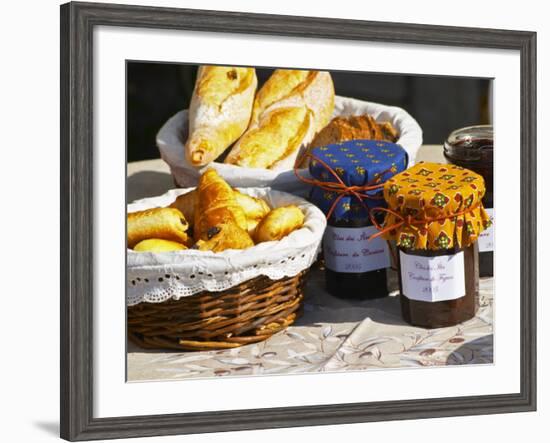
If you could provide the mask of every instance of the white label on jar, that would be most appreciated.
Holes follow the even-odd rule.
[[[494,250],[494,221],[493,208],[487,208],[485,209],[489,216],[493,224],[479,235],[478,242],[479,252],[485,252]]]
[[[456,299],[465,296],[465,282],[464,251],[451,255],[428,257],[407,254],[400,250],[400,264],[403,294],[408,298],[414,300],[430,302],[435,302]]]
[[[327,226],[324,236],[323,243],[323,250],[325,262],[325,266],[332,271],[346,273],[361,273],[386,268],[390,266],[390,257],[387,242],[383,239],[378,237],[369,241],[369,237],[379,231],[373,226],[358,228],[343,228]]]

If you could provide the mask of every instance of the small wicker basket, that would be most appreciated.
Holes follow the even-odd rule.
[[[128,249],[127,256],[127,316],[128,338],[141,347],[153,349],[170,349],[187,351],[231,348],[262,341],[292,324],[301,313],[306,275],[317,258],[326,222],[324,214],[316,207],[300,197],[266,188],[248,188],[240,191],[266,200],[272,208],[295,203],[305,214],[304,226],[276,242],[263,242],[245,250],[228,250],[217,253],[207,251],[187,250],[164,253],[136,252]],[[172,190],[162,196],[141,200],[128,206],[129,212],[170,204],[175,198],[187,190]]]
[[[274,169],[266,169],[250,168],[219,162],[213,162],[202,168],[198,169],[187,162],[182,145],[187,138],[188,130],[188,110],[182,110],[166,121],[156,136],[156,142],[162,157],[170,167],[174,179],[178,186],[185,187],[196,186],[201,175],[206,168],[214,168],[232,187],[268,187],[300,195],[306,195],[309,187],[298,179],[293,170],[292,163],[280,162],[280,166]],[[335,108],[332,117],[370,114],[379,122],[386,121],[391,122],[398,132],[399,136],[397,143],[407,151],[410,159],[414,159],[418,150],[422,144],[422,129],[413,117],[401,108],[345,97],[335,96]],[[300,175],[307,176],[307,170],[300,170]]]
[[[303,271],[296,276],[273,280],[265,276],[259,276],[222,292],[212,292],[206,291],[177,300],[170,300],[160,303],[143,303],[128,307],[128,337],[135,343],[144,348],[165,348],[189,351],[233,348],[247,344],[262,341],[292,324],[301,313],[304,295],[303,290],[305,278],[307,271]]]

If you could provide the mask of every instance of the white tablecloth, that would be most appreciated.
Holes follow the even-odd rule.
[[[365,301],[339,299],[329,295],[324,288],[324,275],[321,269],[313,269],[306,287],[304,314],[292,326],[261,343],[220,351],[185,352],[163,351],[147,351],[128,343],[128,381],[135,381],[218,376],[360,370],[379,368],[413,367],[468,364],[488,364],[493,362],[493,278],[485,278],[480,280],[480,308],[474,318],[457,326],[430,330],[409,326],[400,317],[396,272],[389,270],[388,275],[392,296],[382,299]],[[162,194],[174,186],[167,165],[158,159],[128,164],[128,201]],[[441,146],[421,147],[417,160],[444,162]]]

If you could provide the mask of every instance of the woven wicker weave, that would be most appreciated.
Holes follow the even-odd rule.
[[[282,330],[294,322],[301,312],[303,297],[303,288],[307,269],[296,276],[273,280],[262,275],[222,292],[203,292],[176,300],[170,300],[159,303],[142,303],[128,307],[128,336],[135,343],[142,347],[155,349],[200,350],[227,349],[261,341]]]

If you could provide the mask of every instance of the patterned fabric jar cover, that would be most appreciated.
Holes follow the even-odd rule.
[[[482,176],[467,169],[454,165],[421,162],[388,180],[384,186],[384,197],[388,204],[388,208],[399,214],[400,218],[388,211],[383,227],[387,228],[395,225],[397,227],[383,234],[385,239],[395,240],[398,245],[407,248],[436,250],[453,248],[456,243],[459,248],[467,247],[476,241],[480,233],[490,225],[490,219],[481,202],[485,192],[485,184]],[[414,220],[447,217],[441,220],[431,221],[424,223],[401,223],[408,215]]]
[[[382,184],[389,178],[406,169],[408,162],[408,156],[405,150],[400,146],[391,142],[368,140],[353,140],[315,148],[311,151],[312,157],[309,164],[309,172],[314,179],[327,183],[337,183],[338,181],[322,162],[329,166],[341,179],[346,186],[360,186]],[[368,212],[358,198],[349,194],[343,196],[334,208],[332,216],[337,220],[347,221],[364,219],[368,217]],[[313,186],[310,196],[310,201],[317,206],[327,215],[339,193],[325,190]],[[385,206],[381,188],[377,190],[370,190],[362,193],[376,198],[366,198],[362,200],[369,208]]]

